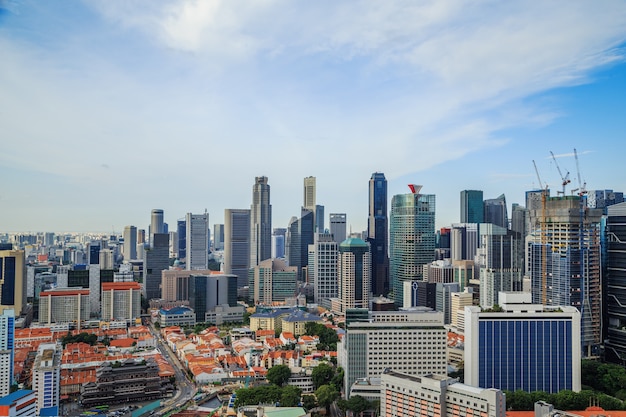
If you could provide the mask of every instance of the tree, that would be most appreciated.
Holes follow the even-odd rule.
[[[300,405],[302,391],[300,388],[293,386],[288,385],[282,389],[282,395],[281,393],[280,403],[281,407],[294,407]]]
[[[340,392],[342,391],[344,380],[344,370],[342,367],[338,367],[335,374],[332,378],[330,382],[331,384],[335,386],[336,389]]]
[[[353,395],[348,401],[348,408],[356,414],[359,414],[372,407],[371,406],[370,402],[361,396],[357,395]]]
[[[308,411],[316,407],[317,407],[317,401],[314,395],[305,395],[303,396],[302,397],[302,404],[304,408]]]
[[[282,386],[291,376],[291,372],[290,368],[286,365],[276,365],[269,369],[267,373],[266,377],[269,382],[278,386]]]
[[[313,384],[316,389],[323,385],[330,383],[335,373],[333,368],[327,364],[322,362],[312,370],[311,376]]]
[[[332,403],[339,397],[339,393],[334,386],[330,385],[323,385],[315,391],[315,395],[317,398],[319,406],[325,407],[327,413],[329,412],[329,408]]]

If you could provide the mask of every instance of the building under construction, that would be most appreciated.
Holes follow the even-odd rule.
[[[592,356],[597,354],[596,348],[601,344],[601,289],[600,224],[602,209],[587,208],[585,196],[567,196],[549,197],[546,191],[541,202],[529,210],[531,230],[527,240],[528,273],[531,280],[533,303],[556,306],[574,306],[581,311],[581,342],[583,355]]]

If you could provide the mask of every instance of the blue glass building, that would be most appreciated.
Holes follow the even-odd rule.
[[[371,252],[371,290],[374,295],[386,295],[389,291],[389,269],[388,246],[388,222],[387,199],[387,181],[383,173],[376,172],[372,174],[369,184],[369,201],[368,234],[367,240],[370,244]]]

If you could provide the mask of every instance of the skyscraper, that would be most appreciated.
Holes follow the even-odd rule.
[[[338,297],[338,278],[337,267],[338,245],[331,234],[326,234],[316,233],[314,240],[314,254],[313,265],[309,264],[309,280],[314,289],[314,302],[330,309],[330,300]]]
[[[371,262],[370,249],[369,244],[358,238],[349,238],[339,244],[338,262],[337,269],[339,281],[339,297],[341,304],[341,309],[344,314],[348,309],[359,308],[369,308]]]
[[[333,240],[337,243],[341,243],[346,239],[347,235],[347,215],[344,213],[330,213],[329,218],[330,226],[329,230],[333,237]]]
[[[324,225],[324,206],[322,205],[317,204],[315,208],[315,229],[314,231],[318,233],[324,233],[325,230]]]
[[[160,288],[161,278],[161,271],[169,269],[169,234],[163,233],[152,234],[153,239],[153,243],[150,248],[145,251],[143,266],[143,293],[146,300],[161,298],[161,292]]]
[[[484,200],[484,223],[489,223],[497,225],[506,229],[508,229],[508,220],[506,200],[504,194],[501,195],[494,199],[490,199]]]
[[[250,212],[250,266],[258,265],[261,261],[271,258],[272,217],[270,199],[270,189],[267,176],[255,177],[255,183],[253,187],[252,202]]]
[[[14,250],[0,250],[0,314],[6,309],[10,309],[14,310],[15,314],[20,314],[26,304],[26,282],[25,255],[24,250]]]
[[[282,259],[267,259],[250,268],[249,273],[249,298],[251,302],[268,304],[285,301],[286,298],[295,296],[297,289],[297,268],[292,266],[287,266],[286,262]]]
[[[51,415],[59,415],[58,410],[60,402],[60,374],[62,349],[55,344],[49,343],[43,343],[39,345],[33,366],[33,371],[32,384],[33,390],[37,392],[37,406],[38,414]],[[50,409],[50,412],[44,414],[43,409]]]
[[[527,255],[533,302],[539,304],[554,306],[573,306],[581,311],[581,341],[585,355],[596,355],[595,348],[601,344],[601,286],[600,225],[602,210],[588,208],[585,201],[578,196],[561,196],[559,197],[546,197],[542,204],[542,208],[530,210],[530,223],[532,227],[527,246]]]
[[[151,217],[150,234],[152,235],[158,233],[165,233],[164,224],[164,213],[162,209],[153,209],[151,213]]]
[[[399,307],[403,302],[403,281],[420,281],[423,277],[423,266],[434,260],[435,242],[436,238],[435,229],[435,195],[427,194],[418,194],[422,186],[412,186],[410,194],[395,195],[392,199],[390,222],[390,265],[391,287],[394,300]]]
[[[287,229],[285,228],[274,228],[272,236],[272,258],[285,258],[285,240]]]
[[[237,276],[238,287],[245,287],[248,283],[248,274],[250,258],[250,209],[225,209],[224,220],[224,272],[227,274],[233,274]]]
[[[368,233],[367,240],[370,244],[371,252],[371,263],[372,267],[371,276],[371,287],[372,293],[377,295],[388,294],[389,290],[388,227],[387,206],[387,182],[383,173],[376,172],[372,174],[369,184],[369,202]]]
[[[224,224],[214,224],[213,241],[213,250],[218,251],[223,250],[224,248]]]
[[[186,270],[202,270],[207,269],[208,265],[209,237],[209,216],[206,212],[203,214],[197,214],[187,213],[185,218],[186,228]]]
[[[304,188],[303,207],[311,212],[315,213],[316,205],[316,177],[311,176],[304,178]]]
[[[177,227],[178,249],[178,259],[186,259],[186,222],[183,218],[177,221]]]
[[[137,244],[137,227],[130,225],[125,227],[123,233],[124,242],[122,247],[123,251],[123,256],[125,261],[137,259],[137,250],[136,252]]]
[[[483,223],[484,219],[483,190],[464,190],[460,192],[460,223]]]
[[[13,309],[5,309],[1,315],[0,313],[0,397],[3,397],[9,394],[12,383],[14,365],[13,354],[14,350],[15,324],[15,315]]]
[[[294,266],[298,268],[298,277],[302,278],[302,269],[308,265],[308,246],[314,242],[314,213],[302,207],[300,219],[293,217],[290,222],[288,227],[286,239],[286,245],[288,262],[289,266]]]

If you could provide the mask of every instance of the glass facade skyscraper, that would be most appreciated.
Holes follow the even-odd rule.
[[[271,258],[272,214],[272,208],[270,202],[270,189],[267,176],[255,177],[255,183],[253,187],[252,202],[250,212],[250,267],[258,265],[261,261]]]
[[[508,229],[508,215],[506,202],[505,195],[503,194],[496,198],[492,199],[484,200],[484,223],[489,223],[497,225],[506,229]]]
[[[387,194],[387,181],[383,173],[372,173],[369,183],[369,200],[368,233],[367,240],[370,244],[371,250],[371,289],[373,294],[378,295],[386,295],[389,291],[388,225]]]
[[[409,194],[396,195],[392,198],[390,220],[390,268],[391,288],[396,305],[402,306],[403,300],[403,282],[408,281],[421,281],[423,277],[423,266],[433,261],[436,241],[435,226],[435,195],[429,194],[420,194],[418,189]]]
[[[605,344],[605,354],[607,359],[616,363],[623,364],[626,360],[626,203],[621,203],[608,207],[608,216],[606,232],[608,248],[607,252],[606,287],[605,295],[608,320],[607,324]]]
[[[460,192],[460,223],[482,223],[484,219],[483,191],[479,190],[464,190]]]

